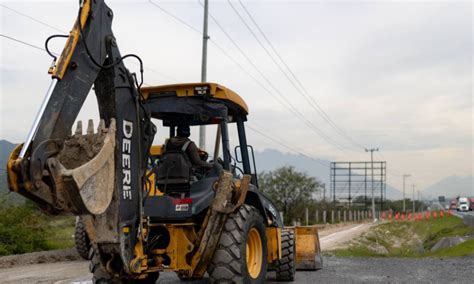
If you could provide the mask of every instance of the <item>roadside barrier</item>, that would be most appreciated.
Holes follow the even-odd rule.
[[[415,221],[428,220],[432,218],[435,219],[442,218],[446,216],[451,216],[452,214],[451,210],[446,211],[442,210],[437,211],[415,212],[416,213],[410,212],[396,212],[389,210],[391,211],[384,211],[380,213],[381,220],[394,221]]]

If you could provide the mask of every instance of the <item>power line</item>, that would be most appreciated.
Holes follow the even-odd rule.
[[[304,156],[308,158],[313,159],[310,154],[305,153],[301,148],[296,147],[292,149],[294,150],[293,151]],[[276,140],[280,141],[280,145],[283,144],[288,145],[292,144],[287,141],[280,137],[282,136],[271,135],[272,138]],[[265,127],[255,121],[252,121],[252,124],[254,128],[265,129]],[[313,158],[316,159],[323,161],[324,160],[317,158]],[[270,135],[265,135],[268,136]],[[327,166],[326,164],[325,166]]]
[[[391,169],[391,171],[388,171],[386,172],[387,174],[392,176],[393,177],[399,178],[403,176],[403,173],[402,172],[397,170]],[[383,152],[377,152],[378,156],[379,154],[380,156],[383,160],[387,161],[386,157],[381,153]],[[396,173],[392,173],[392,171],[394,172]]]
[[[264,136],[270,139],[272,138],[279,141],[279,145],[285,144],[285,148],[290,149],[288,148],[292,149],[292,151],[304,156],[310,159],[315,160],[315,159],[321,161],[317,163],[323,162],[327,162],[326,161],[319,158],[315,158],[301,150],[302,149],[297,147],[293,148],[289,147],[290,143],[282,138],[277,136],[278,135],[272,135],[271,137],[262,133],[262,136]],[[252,124],[256,127],[260,129],[265,129],[265,127],[258,123],[252,120]],[[329,166],[325,164],[324,165],[324,166],[329,168]],[[250,128],[253,126],[251,126],[246,125]],[[256,130],[252,129],[256,132],[258,132]]]
[[[209,11],[209,15],[213,21],[239,51],[244,57],[247,61],[256,70],[275,91],[281,98],[284,101],[278,100],[279,103],[283,105],[294,115],[304,123],[321,137],[325,139],[330,145],[334,146],[343,151],[344,151],[340,144],[330,138],[324,134],[321,130],[302,115],[284,96],[279,89],[274,86],[271,82],[264,74],[252,61],[225,30],[220,24],[213,16]],[[252,75],[239,63],[228,54],[218,43],[211,39],[210,38],[211,43],[217,47],[221,52],[233,62],[253,80],[273,97],[273,93],[262,83],[256,78]],[[157,3],[150,0],[148,2],[157,8],[177,21],[200,35],[202,35],[201,31],[189,24],[184,20],[167,10]]]
[[[33,44],[17,39],[3,34],[0,34],[0,36],[10,40],[24,45],[30,47],[43,51],[47,51],[45,49]],[[59,54],[54,52],[51,53],[57,56],[59,56]],[[150,84],[144,83],[144,85],[150,86]]]
[[[202,32],[200,30],[189,24],[185,21],[175,15],[162,7],[158,4],[154,2],[151,0],[149,0],[149,3],[156,7],[166,14],[173,18],[177,21],[186,26],[190,29],[198,33],[198,34],[202,34]]]
[[[273,137],[272,137],[257,129],[248,124],[247,123],[247,128],[248,128],[266,138],[274,142],[291,151],[301,155],[316,162],[321,165],[325,166],[325,167],[329,168],[330,167],[326,164],[322,162],[322,160],[315,158],[312,157],[308,155],[289,146],[283,142],[279,141]]]
[[[209,41],[222,53],[230,60],[235,64],[245,73],[255,81],[263,88],[265,88],[264,86],[237,61],[221,46],[211,38],[209,38]],[[158,4],[150,0],[148,2],[163,12],[188,28],[196,33],[202,36],[202,32],[185,21],[164,8]]]
[[[66,33],[66,32],[54,26],[40,20],[28,15],[23,13],[19,11],[9,7],[3,4],[0,4],[0,6],[1,6],[13,12],[22,16],[30,19],[31,20],[41,24],[57,31],[62,33]]]
[[[10,36],[4,34],[0,34],[0,36],[10,40],[24,45],[27,46],[43,51],[47,51],[45,49],[36,45],[26,42]]]
[[[363,149],[363,146],[356,142],[339,127],[337,125],[313,98],[279,53],[263,31],[247,8],[245,6],[241,0],[239,2],[243,9],[255,26],[272,50],[286,69],[297,83],[298,87],[277,62],[268,50],[258,38],[251,28],[233,5],[229,0],[228,3],[239,18],[242,21],[249,31],[266,53],[280,70],[295,88],[305,99],[316,112],[332,127],[342,136],[350,141],[355,145]]]
[[[27,18],[40,24],[44,26],[55,30],[62,33],[66,34],[66,32],[56,27],[38,19],[32,16],[26,14],[2,4],[0,4],[3,7],[10,10],[15,13]],[[145,70],[156,74],[162,77],[171,79],[176,82],[179,81],[175,78],[169,75],[167,75],[152,68],[143,66]],[[22,43],[27,45],[31,45],[32,47],[39,48],[38,46],[34,46],[28,43],[20,41],[22,42]],[[132,61],[130,62],[133,64],[137,65],[139,64]],[[39,49],[46,51],[43,47]],[[13,39],[11,39],[17,41],[19,40]],[[52,54],[59,55],[55,53],[54,53]]]
[[[209,15],[213,21],[226,36],[247,61],[262,77],[267,83],[279,96],[278,102],[284,106],[307,126],[331,145],[343,151],[344,151],[343,146],[338,143],[326,135],[315,125],[304,116],[298,110],[281,92],[264,74],[252,61],[221,25],[213,15],[209,11]],[[215,45],[219,50],[223,52],[225,56],[235,63],[260,86],[264,88],[272,97],[277,98],[272,95],[274,94],[257,79],[244,69],[244,67],[234,59],[218,44],[214,40],[210,39],[211,43]],[[148,2],[180,23],[184,25],[193,31],[201,35],[202,35],[201,31],[189,24],[184,20],[164,8],[159,4],[150,0]]]
[[[212,43],[230,60],[235,64],[246,74],[253,80],[261,87],[271,95],[272,93],[261,81],[256,78],[249,72],[223,48],[215,41],[211,40],[211,44]],[[254,64],[246,54],[235,41],[220,24],[214,16],[210,12],[209,15],[213,21],[217,26],[224,34],[242,55],[258,72],[259,68]],[[149,2],[154,6],[180,23],[184,25],[196,33],[202,35],[201,31],[189,24],[185,21],[162,7],[158,4],[150,0]],[[296,109],[291,109],[292,104],[289,103],[290,106],[286,105],[287,109],[291,112],[298,118],[304,122],[308,126],[313,130],[315,129],[306,123],[309,122],[305,117],[301,117],[299,113]],[[266,77],[262,72],[259,72],[269,85],[276,89],[276,92],[280,94],[284,97],[273,85]],[[277,143],[287,148],[289,147],[283,143]],[[285,103],[280,100],[277,101],[285,106]],[[282,58],[281,57],[282,62],[287,65]],[[301,152],[296,150],[292,149],[292,151]],[[272,46],[275,51],[277,50]],[[273,97],[277,99],[279,97]],[[278,54],[277,56],[282,57]],[[203,3],[199,2],[201,5]],[[287,66],[288,70],[290,68]],[[268,138],[270,136],[265,136]]]
[[[302,114],[298,110],[281,92],[261,70],[256,65],[241,48],[236,42],[211,13],[209,12],[211,19],[216,25],[224,34],[239,52],[245,59],[260,75],[266,82],[275,92],[279,97],[275,97],[272,92],[265,87],[264,89],[274,98],[295,116],[299,119],[319,136],[323,138],[327,142],[331,145],[343,151],[345,147],[329,137],[320,129]],[[258,82],[259,86],[263,86],[262,82]],[[251,76],[253,79],[258,81],[255,77]],[[249,74],[248,72],[245,73]]]

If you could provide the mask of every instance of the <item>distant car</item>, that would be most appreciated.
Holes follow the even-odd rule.
[[[453,210],[457,210],[457,204],[456,200],[452,200],[450,204],[450,208],[449,209]]]
[[[458,205],[457,210],[460,211],[469,211],[470,209],[470,200],[466,197],[460,197],[458,200]]]
[[[473,211],[474,209],[474,198],[470,198],[470,210]]]

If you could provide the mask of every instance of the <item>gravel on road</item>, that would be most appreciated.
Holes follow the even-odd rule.
[[[297,271],[296,283],[308,283],[312,282],[327,283],[431,283],[472,283],[473,278],[474,256],[455,258],[352,258],[346,258],[326,256],[324,259],[324,265],[322,270],[314,272]]]
[[[472,267],[474,267],[474,256],[457,258],[347,258],[325,256],[323,269],[316,271],[297,271],[295,283],[415,283],[472,283]],[[69,283],[82,284],[91,283],[92,276],[88,271],[88,261],[71,261],[69,262],[49,263],[15,267],[0,270],[0,283],[51,283],[62,284]],[[162,273],[157,283],[182,283],[174,273]],[[269,272],[267,279],[268,283],[276,283],[274,272]],[[209,283],[207,278],[192,284]]]

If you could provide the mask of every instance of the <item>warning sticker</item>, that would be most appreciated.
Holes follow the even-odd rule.
[[[175,207],[175,211],[181,211],[179,212],[185,211],[189,211],[189,204],[176,204]]]

